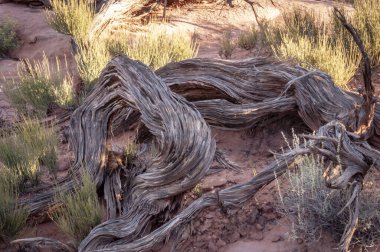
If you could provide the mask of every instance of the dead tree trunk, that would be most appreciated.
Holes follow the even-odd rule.
[[[288,162],[300,154],[317,153],[325,156],[337,165],[336,155],[340,156],[344,172],[341,176],[329,182],[332,188],[345,188],[350,181],[356,181],[352,194],[358,194],[361,179],[373,165],[379,169],[380,164],[377,159],[380,140],[376,125],[380,123],[380,106],[376,104],[374,119],[375,130],[368,139],[372,146],[355,133],[360,126],[361,113],[356,104],[362,104],[365,99],[358,94],[344,92],[335,86],[330,77],[321,72],[315,72],[262,58],[239,61],[227,61],[207,59],[193,59],[167,65],[154,73],[142,64],[120,56],[112,60],[104,70],[97,85],[83,104],[74,112],[71,123],[72,141],[76,155],[75,172],[83,163],[91,173],[99,189],[103,190],[110,219],[93,230],[80,246],[79,251],[91,251],[98,249],[105,251],[136,251],[149,250],[167,238],[174,230],[187,222],[206,206],[219,205],[228,210],[242,204],[252,197],[256,191],[286,171]],[[232,130],[251,128],[264,118],[277,118],[285,113],[297,113],[309,128],[318,132],[316,136],[305,136],[315,140],[312,144],[277,157],[277,160],[250,181],[202,197],[168,221],[169,216],[173,216],[183,193],[197,184],[207,172],[215,154],[215,143],[210,134],[209,125]],[[145,125],[153,138],[142,140],[144,146],[156,145],[159,151],[149,154],[150,148],[143,148],[134,166],[111,173],[107,167],[107,143],[108,131],[116,118],[125,118],[118,125],[130,125],[138,120]],[[52,199],[55,190],[45,190],[36,197],[25,201],[31,208],[32,213],[37,213],[46,207]],[[70,190],[72,183],[70,177],[60,183],[60,190]],[[157,217],[166,223],[158,227],[151,225]],[[123,183],[123,177],[128,177],[128,183]]]

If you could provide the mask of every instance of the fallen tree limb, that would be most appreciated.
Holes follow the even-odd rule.
[[[20,251],[33,251],[37,248],[48,248],[55,252],[75,252],[75,249],[57,240],[41,237],[37,237],[33,238],[19,239],[11,242],[11,244],[20,246]]]

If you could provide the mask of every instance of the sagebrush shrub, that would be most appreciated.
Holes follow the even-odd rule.
[[[175,62],[194,57],[197,53],[198,49],[198,44],[187,32],[171,32],[161,26],[153,26],[144,35],[139,35],[133,38],[129,35],[113,37],[108,43],[109,50],[113,55],[118,54],[126,54],[130,59],[138,60],[149,66],[155,70],[171,62]]]
[[[44,165],[47,167],[51,174],[55,175],[57,170],[57,154],[56,156],[58,140],[55,132],[53,128],[45,128],[36,120],[25,118],[22,122],[15,126],[15,130],[13,132],[6,134],[0,138],[0,160],[7,168],[20,178],[20,188],[22,188],[24,181],[29,181],[34,185],[39,182],[40,165]]]
[[[74,39],[77,43],[81,43],[87,40],[88,34],[93,18],[95,14],[95,5],[83,0],[70,0],[66,1],[58,0],[52,0],[51,4],[53,11],[46,11],[45,13],[48,23],[55,29],[59,32],[66,34],[72,35]]]
[[[50,213],[51,218],[57,223],[60,229],[73,239],[77,245],[88,235],[92,228],[101,223],[102,211],[101,207],[99,203],[95,185],[92,181],[90,174],[82,167],[81,174],[81,181],[76,181],[76,185],[72,193],[66,194],[58,192],[55,199],[57,203],[62,205],[59,209]]]
[[[12,104],[23,114],[30,114],[45,115],[48,108],[54,103],[62,107],[67,108],[75,106],[75,100],[73,88],[73,78],[68,74],[62,75],[62,65],[57,57],[55,58],[55,62],[51,62],[44,53],[42,60],[31,61],[27,59],[21,61],[18,66],[18,72],[19,80],[14,80],[5,84],[4,89],[5,94],[9,97]],[[67,69],[66,58],[64,63]]]
[[[111,55],[108,49],[105,41],[100,40],[95,43],[90,41],[78,43],[78,53],[74,55],[76,61],[79,74],[84,83],[84,88],[83,93],[84,97],[92,88],[96,82],[101,72],[106,65],[111,59]]]
[[[372,65],[380,65],[380,2],[377,0],[355,0],[354,5],[355,11],[353,17],[353,22],[355,26],[359,31],[361,37],[364,43],[367,52],[372,59]]]
[[[335,19],[324,21],[311,11],[300,10],[296,8],[289,12],[283,14],[283,25],[269,26],[266,31],[267,39],[276,55],[282,59],[291,59],[295,60],[303,66],[309,68],[318,68],[328,73],[337,85],[343,88],[348,88],[347,84],[354,76],[360,63],[360,55],[351,37],[338,21]]]
[[[350,197],[349,189],[339,190],[327,188],[324,178],[324,173],[325,163],[321,156],[311,154],[300,156],[295,162],[295,166],[291,168],[283,177],[277,180],[278,188],[283,184],[287,184],[287,189],[283,191],[279,188],[279,200],[277,209],[280,213],[293,216],[294,218],[292,237],[306,239],[306,241],[313,241],[318,240],[323,233],[330,233],[335,239],[339,240],[344,232],[345,226],[350,217],[347,209],[340,215],[336,214],[345,206]],[[361,194],[359,217],[358,225],[352,240],[352,244],[362,247],[367,247],[374,246],[380,237],[380,200],[377,195],[380,191],[373,183],[373,176],[369,175],[364,184],[364,189]],[[293,149],[299,146],[299,139],[295,137]]]
[[[9,51],[15,48],[19,45],[19,40],[17,36],[16,30],[16,26],[14,22],[10,20],[6,20],[2,22],[0,22],[0,58],[4,57]]]
[[[220,57],[222,57],[227,58],[225,59],[231,58],[232,54],[236,47],[236,44],[232,37],[232,33],[229,29],[229,31],[224,32],[222,37],[221,40],[220,48],[218,53]]]
[[[253,27],[252,26],[251,30],[244,32],[241,33],[238,38],[237,43],[238,47],[239,47],[246,50],[250,50],[254,49],[257,45],[259,38],[259,32],[257,28]]]
[[[13,173],[6,169],[3,166],[0,170],[0,238],[6,241],[10,240],[12,238],[20,232],[25,225],[28,217],[28,212],[26,208],[22,207],[18,204],[18,188],[19,178]]]

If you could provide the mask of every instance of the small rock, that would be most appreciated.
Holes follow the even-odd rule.
[[[213,190],[216,187],[220,187],[226,184],[227,183],[227,179],[223,177],[219,176],[220,177],[213,177],[209,179],[208,179],[201,184],[202,191],[206,192],[209,191]]]
[[[266,222],[267,222],[265,217],[263,216],[258,216],[257,221],[256,222],[264,227],[265,227]]]
[[[271,212],[266,212],[262,215],[269,221],[271,221],[276,219],[277,215],[275,213]]]
[[[274,235],[271,240],[273,242],[278,242],[284,239],[283,238],[281,235]]]
[[[263,212],[266,213],[273,213],[274,211],[273,206],[270,204],[268,203],[263,206],[262,207]]]
[[[62,161],[61,159],[58,165],[58,171],[65,171],[69,169],[71,165],[71,164],[70,160],[64,159]]]
[[[216,216],[211,212],[207,214],[206,213],[205,218],[210,219],[214,218]]]
[[[256,221],[258,216],[259,212],[257,208],[254,208],[252,211],[252,212],[247,221],[248,221],[248,223],[252,225],[255,224]]]
[[[297,238],[296,240],[298,244],[303,244],[303,242],[304,242],[302,238]]]
[[[234,226],[230,224],[225,225],[224,227],[227,231],[231,231],[234,230]]]
[[[244,238],[248,236],[248,229],[244,227],[240,227],[238,230],[240,235],[240,237]]]
[[[208,250],[213,252],[216,251],[214,252],[218,251],[218,249],[217,245],[213,242],[212,241],[208,243]]]
[[[195,246],[193,247],[201,248],[205,246],[206,245],[205,242],[201,241],[198,241],[193,244]]]
[[[264,237],[263,232],[252,232],[250,235],[250,237],[251,239],[259,241],[263,240]]]
[[[300,248],[296,248],[291,251],[293,252],[308,252],[308,247],[305,245],[301,246]]]
[[[193,223],[193,227],[196,229],[199,228],[200,224],[200,222],[198,220]]]
[[[226,242],[220,239],[218,239],[217,243],[216,241],[216,246],[220,248],[225,246],[228,244]]]
[[[264,228],[264,226],[258,223],[256,223],[255,228],[260,231],[262,231]]]
[[[303,245],[300,249],[301,252],[308,252],[309,250],[308,251],[308,246],[307,245]]]
[[[233,243],[239,240],[240,238],[240,234],[237,232],[234,232],[230,233],[228,237],[228,241],[229,243]]]
[[[34,36],[30,37],[30,39],[28,41],[29,44],[35,44],[36,43],[38,39],[37,36]]]
[[[204,224],[200,226],[199,231],[202,233],[206,232],[211,226],[211,223],[209,222],[205,222]]]

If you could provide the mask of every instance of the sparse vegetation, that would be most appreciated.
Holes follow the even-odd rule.
[[[93,86],[96,82],[101,72],[111,58],[111,56],[106,45],[105,41],[98,41],[95,43],[88,42],[86,43],[78,43],[79,52],[75,55],[75,59],[77,63],[78,71],[84,83],[84,87],[82,91],[84,97],[91,90]]]
[[[45,165],[52,174],[55,175],[57,167],[57,158],[56,154],[57,142],[57,138],[53,129],[47,129],[40,125],[39,122],[31,119],[24,119],[24,121],[18,124],[12,133],[5,134],[0,140],[0,158],[1,162],[20,178],[20,186],[21,188],[26,180],[33,185],[37,184],[39,180],[40,165]]]
[[[242,32],[239,36],[237,42],[238,46],[243,49],[248,50],[253,50],[257,45],[259,37],[259,30],[255,27],[253,25],[250,31]]]
[[[225,59],[231,58],[233,52],[236,47],[236,44],[232,36],[232,32],[229,30],[224,33],[221,39],[221,43],[219,51],[219,56],[222,57],[227,58]]]
[[[346,210],[340,216],[336,212],[343,208],[350,196],[348,189],[346,190],[333,190],[327,188],[323,178],[324,162],[323,158],[317,155],[304,155],[296,160],[296,169],[292,172],[288,172],[280,181],[289,185],[286,192],[279,191],[280,202],[277,209],[284,214],[294,216],[295,221],[294,224],[293,237],[305,239],[308,241],[318,240],[323,233],[328,232],[334,237],[339,240],[340,236],[344,231],[345,225],[350,217]],[[375,242],[380,238],[380,200],[376,195],[377,190],[372,181],[366,181],[365,185],[366,187],[362,193],[360,210],[358,227],[354,235],[352,244],[362,247],[374,246]],[[296,137],[294,142],[296,146],[300,143]]]
[[[62,107],[72,107],[75,103],[72,77],[67,73],[63,78],[62,75],[61,64],[58,58],[55,59],[55,63],[51,65],[51,63],[44,53],[42,60],[38,61],[23,60],[18,66],[18,71],[19,81],[15,80],[7,83],[4,87],[4,92],[10,99],[13,105],[23,114],[31,114],[42,115],[46,114],[48,107],[55,103]],[[67,63],[65,59],[66,69],[67,67]]]
[[[79,44],[79,53],[75,55],[81,77],[85,84],[85,93],[89,92],[95,83],[101,72],[113,55],[124,54],[133,59],[138,60],[149,66],[154,70],[171,62],[179,61],[185,59],[194,57],[198,49],[198,45],[188,34],[182,33],[172,34],[158,26],[157,29],[152,29],[145,34],[132,39],[128,36],[116,36],[106,41],[97,41],[96,44],[90,43]]]
[[[84,97],[89,92],[97,79],[101,71],[110,59],[110,57],[105,44],[104,41],[96,41],[96,44],[89,40],[89,32],[91,24],[95,14],[95,4],[82,0],[72,0],[66,1],[56,0],[52,0],[51,4],[53,8],[53,12],[47,10],[45,14],[50,25],[59,32],[71,35],[78,47],[78,52],[74,55],[78,66],[78,71],[84,83],[84,86],[82,92]]]
[[[346,251],[350,244],[364,248],[375,245],[380,239],[380,192],[368,171],[376,165],[379,134],[367,125],[378,118],[371,85],[367,81],[365,91],[347,95],[332,87],[334,83],[343,88],[358,71],[361,56],[348,33],[336,19],[319,18],[314,12],[294,8],[283,15],[281,24],[270,25],[266,22],[243,33],[236,40],[230,29],[222,35],[219,57],[230,59],[236,47],[251,50],[268,43],[277,58],[294,61],[306,69],[317,68],[330,74],[334,82],[324,74],[282,64],[272,59],[247,59],[242,62],[214,60],[203,62],[196,60],[187,64],[174,64],[153,74],[130,60],[126,69],[119,59],[113,62],[119,71],[105,70],[103,77],[112,77],[106,86],[96,86],[91,101],[86,102],[77,113],[72,114],[70,132],[75,140],[71,142],[78,163],[90,159],[96,163],[91,168],[101,176],[96,177],[97,188],[86,168],[82,166],[80,180],[75,177],[61,188],[49,187],[46,192],[24,190],[40,182],[41,169],[47,168],[52,175],[57,175],[57,137],[53,128],[45,128],[36,120],[25,118],[8,132],[0,132],[0,238],[7,240],[20,232],[28,219],[28,210],[18,204],[19,192],[29,193],[24,202],[33,206],[33,212],[45,211],[47,201],[55,203],[48,213],[61,230],[74,240],[76,247],[102,220],[102,209],[97,192],[106,199],[111,218],[129,211],[123,223],[110,221],[94,230],[92,237],[81,244],[83,250],[103,249],[128,250],[129,242],[136,242],[135,250],[141,249],[135,238],[146,236],[148,241],[140,246],[147,250],[160,243],[205,208],[213,206],[224,208],[243,206],[258,191],[286,169],[287,162],[298,156],[286,175],[277,179],[279,195],[278,211],[293,218],[294,223],[292,237],[314,242],[327,232],[338,239],[348,230],[355,230],[354,237],[343,235],[341,249]],[[81,97],[74,97],[72,76],[61,73],[62,65],[57,57],[53,63],[44,55],[41,61],[22,60],[19,66],[19,81],[8,82],[3,88],[13,104],[23,115],[44,116],[53,103],[66,108],[72,107],[90,92],[100,77],[101,72],[114,55],[122,54],[142,62],[155,70],[169,63],[195,57],[199,45],[188,33],[174,33],[157,25],[144,32],[133,30],[130,35],[120,36],[121,32],[110,29],[109,36],[90,41],[89,31],[95,12],[95,5],[85,0],[51,0],[54,12],[46,11],[47,21],[59,32],[71,35],[75,43],[75,58],[83,86]],[[224,189],[205,195],[201,181],[215,163],[219,163],[221,169],[235,169],[219,152],[219,144],[209,126],[233,130],[256,126],[259,121],[270,124],[279,118],[288,120],[280,114],[294,115],[304,122],[300,129],[320,130],[314,135],[308,135],[315,145],[308,149],[301,146],[296,136],[290,150],[297,147],[297,151],[286,153],[259,173],[255,164],[245,167],[244,177],[252,177],[246,182],[240,182],[242,176],[229,178]],[[376,0],[344,0],[355,3],[356,12],[351,14],[351,20],[358,28],[375,66],[380,64],[380,7]],[[325,159],[338,163],[338,169],[342,160],[358,164],[363,170],[354,175],[347,173],[349,184],[337,190],[326,187]],[[350,200],[352,180],[361,189],[361,178],[367,176],[358,201],[361,205],[358,223],[354,223],[349,209],[336,214]],[[110,136],[128,128],[129,133],[136,128],[141,148],[134,142],[129,142],[123,150],[113,151]],[[143,11],[146,21],[150,5],[137,6],[141,1],[131,1],[132,8],[123,14],[135,22]],[[246,219],[258,228],[262,218],[273,211],[268,203],[268,213],[264,207]],[[119,94],[132,108],[127,110],[114,95],[129,89],[128,95]],[[241,149],[242,156],[250,157],[250,144]],[[0,42],[9,45],[12,32],[3,40],[0,25]],[[299,154],[317,150],[326,157]],[[186,197],[189,193],[194,198],[204,197],[191,204]],[[309,76],[290,88],[293,80],[300,80],[300,76]],[[126,127],[116,127],[113,123],[124,123]],[[247,118],[257,110],[257,118]],[[218,242],[215,250],[227,244]],[[186,208],[180,207],[182,200],[186,200]],[[283,192],[279,183],[287,184]],[[320,89],[306,88],[316,84]],[[337,178],[345,170],[337,170]],[[132,120],[140,116],[138,124]],[[258,154],[265,154],[266,150],[259,150]],[[96,122],[90,119],[96,113]],[[148,76],[144,80],[135,76]],[[128,75],[131,81],[123,82]],[[151,133],[146,139],[145,130]],[[252,91],[252,83],[258,88]],[[181,115],[171,119],[179,111]]]
[[[138,60],[149,66],[155,70],[169,63],[178,61],[194,57],[197,53],[198,49],[198,45],[188,33],[182,32],[173,33],[159,26],[154,26],[147,31],[144,35],[141,35],[134,39],[130,39],[127,35],[123,38],[114,38],[108,42],[110,51],[113,55],[122,53],[133,59]]]
[[[17,36],[15,23],[13,21],[9,20],[4,20],[6,21],[0,22],[0,59],[6,55],[9,51],[15,48],[19,45],[19,40]]]
[[[125,156],[125,164],[128,165],[132,163],[136,158],[138,150],[139,150],[140,146],[133,141],[128,141],[127,145],[125,146],[123,155]]]
[[[372,65],[380,65],[380,5],[378,0],[355,0],[354,3],[355,12],[353,17],[353,21],[355,25],[359,31],[364,43],[366,49],[372,59]]]
[[[194,196],[198,197],[198,198],[202,196],[203,192],[202,186],[201,183],[199,183],[191,190],[193,191],[191,191]]]
[[[51,26],[59,32],[66,34],[72,35],[77,43],[82,43],[87,41],[89,29],[92,21],[95,14],[95,6],[87,1],[83,0],[70,0],[66,1],[58,0],[51,0],[51,5],[54,11],[46,11],[46,16],[47,20]]]
[[[295,39],[287,35],[282,35],[282,44],[275,48],[276,54],[285,59],[294,59],[303,66],[309,68],[317,67],[317,68],[330,74],[336,84],[343,88],[348,88],[346,85],[352,78],[355,74],[359,65],[360,61],[359,55],[352,53],[347,54],[343,43],[337,41],[335,45],[330,41],[326,35],[320,36],[316,42],[312,41],[309,37],[305,36]]]
[[[311,68],[315,67],[330,74],[336,84],[341,87],[347,88],[346,85],[356,72],[360,62],[360,56],[353,43],[347,41],[347,32],[343,29],[333,20],[324,22],[312,12],[295,8],[290,12],[283,14],[284,26],[271,27],[267,31],[268,39],[275,54],[282,59],[293,59],[300,63],[303,67]]]
[[[21,231],[25,225],[28,217],[28,212],[26,208],[22,207],[18,204],[18,179],[17,175],[16,175],[5,168],[1,166],[0,171],[0,239],[7,241],[11,239]]]
[[[80,241],[86,237],[92,228],[101,223],[102,211],[98,199],[96,191],[96,187],[87,171],[83,168],[81,171],[81,182],[78,181],[72,193],[68,195],[59,192],[56,196],[56,202],[63,205],[59,209],[50,213],[51,218],[57,223],[61,230],[75,240],[76,245],[79,245]]]

